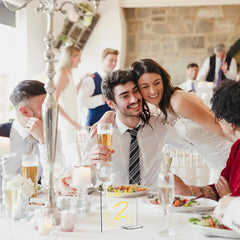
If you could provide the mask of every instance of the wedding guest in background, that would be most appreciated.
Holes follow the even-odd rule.
[[[214,48],[214,55],[210,57],[207,58],[204,62],[199,72],[197,77],[197,81],[203,81],[214,82],[214,85],[217,86],[219,85],[221,81],[227,78],[229,79],[236,80],[237,71],[237,67],[236,60],[232,57],[227,54],[227,49],[225,45],[221,43],[221,44],[216,45]]]
[[[13,122],[11,126],[9,134],[10,140],[10,151],[16,154],[10,158],[9,158],[4,166],[7,173],[21,173],[22,169],[22,156],[25,154],[35,154],[38,156],[38,160],[40,160],[39,169],[39,177],[40,177],[42,169],[46,170],[46,160],[47,162],[46,150],[44,142],[44,136],[42,118],[42,105],[46,96],[46,91],[42,82],[34,80],[26,80],[19,83],[14,89],[10,96],[10,100],[16,112],[16,118]],[[61,143],[59,140],[57,144],[56,162],[64,166],[64,159],[62,156],[61,147]]]
[[[196,93],[196,89],[195,82],[196,79],[198,74],[198,70],[199,68],[197,64],[195,63],[191,63],[187,65],[187,68],[186,73],[188,77],[188,79],[186,81],[179,85],[180,88],[188,92],[191,92]]]
[[[132,184],[136,183],[156,189],[157,177],[160,170],[162,145],[166,131],[165,127],[157,116],[150,116],[145,103],[136,85],[133,81],[132,71],[128,70],[128,71],[119,70],[108,74],[102,82],[102,91],[108,105],[117,112],[114,119],[114,123],[112,151],[105,146],[97,143],[96,136],[87,142],[84,151],[84,162],[89,163],[89,161],[93,163],[100,159],[104,161],[112,161],[115,175],[112,184]],[[134,148],[135,156],[137,160],[134,164],[135,167],[132,169],[130,153],[132,153],[130,145],[133,144],[138,148]],[[134,140],[137,142],[132,142]]]
[[[68,166],[79,165],[79,153],[77,145],[77,130],[82,129],[78,122],[78,117],[77,94],[77,88],[75,85],[72,74],[72,69],[77,68],[81,60],[81,50],[73,46],[67,46],[61,53],[61,54],[58,66],[58,70],[55,81],[56,87],[55,95],[57,100],[59,104],[59,122],[58,127],[61,132],[63,148],[63,152],[67,162]]]
[[[79,93],[80,104],[84,107],[88,108],[88,114],[87,119],[86,126],[91,126],[101,118],[104,113],[110,109],[106,103],[101,90],[101,84],[103,79],[106,75],[107,74],[113,71],[116,66],[118,57],[119,51],[111,48],[107,48],[103,50],[102,55],[101,68],[97,70],[94,74],[95,77],[88,77],[85,79],[83,79]]]
[[[237,197],[225,196],[221,199],[220,199],[218,204],[213,213],[215,218],[222,224],[223,224],[228,227],[237,232],[240,233],[240,213],[239,209],[240,201],[240,197]]]
[[[225,167],[222,171],[220,176],[216,184],[201,187],[193,186],[189,186],[184,183],[178,176],[175,176],[175,191],[177,194],[188,195],[192,195],[197,196],[203,194],[207,198],[211,198],[217,200],[222,197],[226,195],[231,194],[231,196],[240,196],[240,140],[239,141],[240,135],[240,83],[233,80],[224,80],[217,89],[216,89],[212,99],[212,109],[222,128],[225,133],[235,136],[238,140],[233,144]]]

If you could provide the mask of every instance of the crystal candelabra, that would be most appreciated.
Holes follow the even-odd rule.
[[[47,94],[42,108],[44,133],[45,137],[45,142],[47,150],[47,158],[49,171],[48,172],[48,193],[47,197],[46,206],[47,210],[54,220],[55,225],[60,225],[60,210],[56,207],[54,191],[54,186],[53,169],[55,160],[56,142],[57,133],[58,111],[58,105],[54,97],[55,86],[54,84],[55,68],[54,64],[55,60],[54,48],[56,41],[55,36],[53,30],[53,25],[54,17],[55,13],[59,12],[63,14],[67,12],[63,7],[68,4],[72,6],[74,10],[78,15],[86,17],[93,16],[95,13],[101,1],[106,1],[104,0],[88,0],[94,6],[94,10],[92,14],[85,14],[83,9],[79,8],[77,4],[70,1],[64,1],[58,8],[57,0],[39,0],[39,6],[35,9],[39,12],[45,12],[47,16],[47,32],[46,37],[44,40],[46,44],[45,60],[46,64],[46,69],[45,73],[48,79],[45,85],[45,87]],[[9,10],[14,11],[21,9],[27,6],[32,0],[20,1],[21,6],[14,6],[9,4],[8,0],[3,0],[4,4]],[[13,2],[19,2],[17,0]]]

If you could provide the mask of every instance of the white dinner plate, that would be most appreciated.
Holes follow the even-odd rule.
[[[240,234],[234,231],[225,229],[221,229],[209,227],[202,226],[191,223],[188,223],[192,226],[198,231],[205,236],[209,237],[212,236],[228,238],[236,239],[240,239]]]
[[[124,190],[123,190],[119,192],[110,192],[111,196],[111,197],[122,198],[131,198],[145,195],[149,190],[150,189],[144,186],[140,186],[147,189],[146,190],[139,192],[135,192],[127,193],[129,192],[124,192]]]
[[[193,203],[191,207],[171,207],[168,209],[172,212],[187,212],[191,213],[200,212],[207,212],[212,210],[217,206],[218,202],[214,200],[205,198],[198,198],[200,199],[196,199],[196,203]],[[154,204],[150,202],[150,199],[147,199],[149,204],[153,206],[154,207],[161,207],[157,204]],[[180,196],[187,199],[193,198],[195,197],[184,196]]]
[[[205,212],[213,210],[216,206],[217,206],[218,202],[214,200],[205,198],[198,198],[200,199],[196,199],[196,203],[193,203],[191,207],[183,207],[185,206],[179,207],[172,207],[171,206],[170,211],[175,212],[192,212],[190,213],[199,212]],[[193,198],[192,196],[191,198]]]

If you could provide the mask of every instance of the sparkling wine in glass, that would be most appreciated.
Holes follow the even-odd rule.
[[[165,226],[163,228],[160,232],[161,235],[166,236],[173,236],[176,234],[171,230],[169,229],[167,217],[168,212],[173,202],[174,198],[174,175],[170,173],[159,173],[158,176],[158,197],[161,208],[162,207],[164,214],[164,222]]]

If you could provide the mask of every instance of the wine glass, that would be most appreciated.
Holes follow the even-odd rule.
[[[109,161],[98,161],[95,166],[95,171],[97,179],[97,181],[96,185],[98,186],[102,186],[103,190],[103,198],[106,202],[107,198],[107,190],[108,188],[111,184],[113,180],[114,176],[113,163]]]
[[[161,231],[160,232],[161,235],[168,236],[173,236],[176,234],[171,230],[169,229],[167,217],[168,212],[173,202],[174,198],[174,176],[173,174],[168,172],[169,173],[159,173],[158,176],[158,180],[157,184],[158,190],[158,197],[160,205],[162,208],[164,212],[164,221],[165,225]]]
[[[14,157],[16,154],[14,152],[10,152],[10,153],[1,154],[0,157],[0,216],[5,217],[6,215],[5,199],[4,201],[5,195],[4,190],[6,172],[5,167],[5,165],[4,165],[8,159]]]

